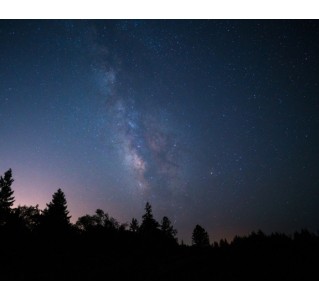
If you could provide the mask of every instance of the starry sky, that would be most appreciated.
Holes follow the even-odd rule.
[[[305,228],[315,231],[319,230],[319,71],[319,22],[311,20],[46,20],[0,20],[0,173],[12,168],[14,177],[15,205],[38,205],[43,209],[58,188],[62,188],[66,195],[73,222],[81,215],[93,213],[99,207],[121,222],[129,222],[133,216],[141,219],[146,201],[151,203],[155,217],[160,220],[165,214],[172,220],[179,233],[179,238],[189,243],[194,225],[199,224],[209,232],[211,241],[249,233],[253,230],[291,232]]]

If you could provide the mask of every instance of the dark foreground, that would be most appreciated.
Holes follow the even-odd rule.
[[[157,240],[127,231],[112,233],[83,234],[71,233],[64,236],[46,236],[27,234],[6,235],[2,233],[0,252],[1,261],[0,280],[319,280],[319,237],[306,231],[296,233],[293,237],[277,234],[266,236],[261,232],[242,238],[235,238],[229,245],[225,240],[213,246],[201,247],[193,247],[180,245],[162,240]]]
[[[230,244],[225,240],[211,244],[206,230],[197,224],[192,233],[192,247],[179,244],[176,237],[177,232],[168,217],[164,216],[160,223],[153,217],[151,204],[146,203],[144,214],[140,225],[137,219],[133,218],[130,224],[121,224],[99,208],[94,215],[85,215],[79,218],[75,224],[71,223],[65,195],[59,188],[43,211],[36,206],[24,206],[12,207],[15,200],[11,186],[13,181],[11,168],[0,179],[0,280],[319,280],[319,236],[304,230],[291,236],[280,234],[266,235],[260,231],[245,237],[235,237]]]

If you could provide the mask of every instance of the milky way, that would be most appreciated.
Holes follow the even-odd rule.
[[[107,130],[110,134],[106,139],[105,147],[110,147],[117,152],[119,160],[127,173],[133,180],[132,189],[139,194],[144,202],[149,201],[163,201],[162,197],[168,197],[166,200],[174,201],[173,194],[182,193],[182,177],[183,169],[181,164],[184,154],[179,150],[177,133],[169,126],[174,124],[169,119],[169,114],[165,112],[165,108],[161,107],[152,107],[151,103],[144,104],[134,97],[122,95],[119,86],[120,75],[115,71],[116,67],[110,65],[107,69],[100,70],[94,67],[94,71],[98,73],[97,77],[97,81],[102,92],[105,96],[105,101],[101,109],[105,114],[103,116],[107,121],[101,131]],[[166,190],[166,194],[162,193]]]

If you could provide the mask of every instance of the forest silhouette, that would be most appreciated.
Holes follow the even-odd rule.
[[[146,203],[140,225],[137,219],[133,218],[129,224],[122,224],[101,209],[97,209],[95,214],[80,216],[75,224],[71,223],[65,195],[61,189],[57,190],[44,210],[40,210],[38,206],[21,206],[13,207],[15,199],[12,187],[13,179],[12,170],[8,169],[0,179],[0,280],[7,280],[318,280],[319,254],[319,235],[304,229],[290,236],[280,233],[265,234],[261,231],[255,232],[243,237],[236,236],[230,243],[226,239],[210,243],[209,235],[202,226],[196,225],[192,233],[192,245],[186,245],[182,242],[178,242],[176,230],[167,215],[159,222],[154,218],[151,203]]]

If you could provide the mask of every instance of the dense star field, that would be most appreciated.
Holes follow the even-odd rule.
[[[198,223],[207,230],[212,241],[249,233],[260,228],[267,233],[274,231],[289,233],[304,228],[314,231],[319,230],[319,100],[319,21],[285,21],[255,20],[238,21],[180,20],[36,20],[0,20],[0,175],[12,167],[14,177],[15,205],[39,205],[42,209],[59,187],[65,192],[73,223],[80,216],[93,213],[99,207],[122,222],[129,222],[132,218],[141,216],[146,202],[151,202],[155,217],[169,216],[178,232],[178,237],[189,244],[194,226]]]

